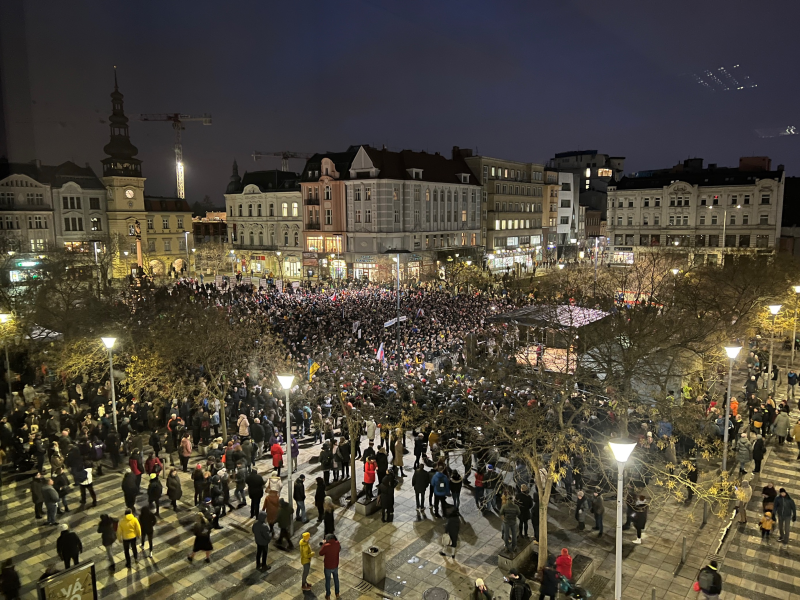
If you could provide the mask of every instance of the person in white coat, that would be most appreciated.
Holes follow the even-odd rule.
[[[366,429],[367,437],[369,442],[374,442],[377,426],[375,421],[373,417],[370,417],[366,424]]]

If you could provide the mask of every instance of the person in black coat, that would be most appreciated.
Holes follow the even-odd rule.
[[[19,597],[19,593],[21,585],[20,579],[13,565],[12,559],[8,558],[4,563],[0,575],[0,590],[7,600],[17,600]]]
[[[109,567],[111,571],[115,570],[115,564],[113,554],[112,547],[117,538],[116,530],[118,525],[117,521],[113,519],[107,514],[102,514],[100,520],[97,531],[97,533],[101,534],[101,542],[105,549],[109,560]]]
[[[382,510],[382,522],[392,522],[394,511],[394,496],[395,488],[397,483],[393,473],[389,472],[386,476],[382,478],[378,488],[379,505]]]
[[[427,446],[424,434],[419,434],[416,438],[414,444],[414,453],[415,457],[414,468],[416,470],[420,463],[422,455],[426,454]]]
[[[153,514],[148,507],[143,507],[138,518],[141,529],[141,545],[142,551],[145,557],[149,556],[145,553],[145,540],[147,540],[149,544],[149,555],[152,556],[152,546],[154,530],[154,526],[156,523],[156,515]]]
[[[257,518],[261,504],[261,500],[263,496],[265,483],[263,477],[258,473],[256,468],[252,468],[245,481],[248,489],[248,495],[250,499],[251,514],[250,515],[251,518]]]
[[[528,524],[532,517],[532,512],[534,505],[533,498],[530,496],[528,487],[526,484],[522,484],[520,488],[520,492],[516,497],[516,501],[520,508],[519,523],[520,538],[528,538]]]
[[[306,515],[305,498],[306,500],[305,483],[305,475],[300,474],[294,484],[293,489],[292,498],[297,504],[295,514],[295,520],[300,521],[304,523],[308,522]]]
[[[455,557],[459,534],[460,530],[461,516],[457,508],[453,507],[449,512],[447,516],[447,520],[445,526],[445,532],[448,537],[449,535],[449,544],[443,544],[442,551],[440,551],[440,555],[447,556],[446,551],[451,552],[451,558]]]
[[[425,470],[425,464],[420,464],[415,467],[415,471],[412,480],[412,486],[415,492],[416,508],[419,511],[425,509],[425,494],[430,484],[430,473]]]
[[[254,447],[252,457],[252,463],[254,466],[256,462],[263,454],[263,447],[265,439],[265,431],[258,418],[256,418],[250,426],[250,431],[251,437]]]
[[[156,516],[160,514],[159,501],[163,492],[163,488],[157,473],[152,473],[150,476],[150,481],[147,492],[148,496],[148,501],[151,507],[154,507]]]
[[[139,486],[135,475],[127,468],[121,484],[126,506],[132,510],[134,510],[135,506],[136,497],[139,491]]]
[[[758,434],[756,440],[753,445],[752,456],[755,463],[753,473],[760,473],[761,463],[764,457],[766,450],[765,443],[762,435]]]
[[[386,452],[385,448],[381,447],[375,456],[377,467],[377,473],[378,481],[382,483],[387,473],[388,469],[388,456]]]
[[[79,560],[79,555],[83,550],[81,541],[76,533],[69,530],[68,524],[61,524],[61,533],[56,543],[58,556],[64,561],[65,569],[69,569],[71,565],[74,566],[78,564]]]

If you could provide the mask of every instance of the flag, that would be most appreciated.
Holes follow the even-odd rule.
[[[416,317],[424,316],[424,311],[421,307],[420,310],[419,308],[416,314]]]
[[[337,300],[337,292],[334,292],[333,296],[331,297],[331,301],[334,302]]]
[[[310,383],[314,374],[320,367],[318,363],[310,358],[308,360],[308,379]]]
[[[382,342],[376,354],[376,359],[379,361],[383,361],[385,357],[384,348],[384,343]]]

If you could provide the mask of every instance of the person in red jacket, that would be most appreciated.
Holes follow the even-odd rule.
[[[324,558],[324,568],[326,592],[325,600],[330,600],[330,591],[331,593],[330,583],[331,577],[334,580],[335,592],[337,600],[340,598],[340,593],[338,573],[339,562],[340,544],[334,534],[328,534],[325,538],[325,542],[322,546],[319,552],[319,556]]]
[[[364,465],[364,479],[365,495],[368,501],[372,498],[373,485],[374,485],[376,477],[376,461],[371,457],[367,459]]]
[[[141,487],[141,479],[144,472],[143,468],[144,466],[141,459],[141,456],[138,449],[134,449],[131,454],[129,458],[129,466],[132,473],[136,476],[137,487]]]
[[[275,442],[272,446],[270,450],[273,466],[277,471],[277,476],[280,477],[281,468],[283,467],[283,459],[284,451],[278,442]]]
[[[570,556],[567,548],[562,548],[560,556],[556,558],[555,564],[557,572],[564,576],[567,580],[572,580],[572,566],[573,558]]]

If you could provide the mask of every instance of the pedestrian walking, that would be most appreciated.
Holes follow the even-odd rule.
[[[144,558],[152,557],[154,529],[156,522],[156,515],[154,515],[149,507],[145,506],[141,510],[138,518],[141,530],[141,548]],[[147,541],[149,546],[149,555],[145,550],[145,541]]]
[[[439,466],[436,473],[432,477],[431,482],[434,498],[433,512],[434,516],[439,517],[439,507],[441,506],[443,514],[447,506],[446,499],[450,492],[450,483],[448,477],[445,475],[443,466]]]
[[[284,464],[284,451],[280,444],[276,441],[271,447],[270,452],[272,459],[273,467],[276,471],[279,478]]]
[[[631,521],[636,530],[637,538],[633,543],[638,544],[642,544],[643,533],[647,520],[648,508],[645,496],[640,495],[636,501],[633,508]]]
[[[753,491],[748,480],[744,480],[735,490],[738,501],[737,508],[737,512],[738,522],[741,524],[747,524],[747,514],[746,516],[747,505],[752,497]]]
[[[201,552],[205,553],[205,563],[211,563],[210,557],[213,547],[210,536],[211,535],[212,523],[205,519],[203,515],[198,515],[192,530],[195,536],[192,552],[186,557],[191,564],[196,553]]]
[[[324,517],[324,507],[326,495],[325,490],[325,483],[322,477],[316,477],[315,505],[318,511],[317,523],[322,522]]]
[[[404,478],[405,476],[403,469],[404,459],[404,445],[402,439],[397,439],[394,446],[393,464],[395,468],[399,470],[399,476]]]
[[[455,558],[460,530],[461,516],[455,505],[448,513],[445,525],[445,532],[442,537],[441,543],[442,547],[440,554],[442,556],[449,556],[454,559]]]
[[[292,551],[294,548],[290,535],[290,531],[292,518],[292,508],[286,500],[280,498],[279,503],[279,508],[277,518],[277,523],[280,528],[279,536],[275,543],[281,549],[287,551]],[[280,543],[285,541],[284,546]]]
[[[555,560],[556,571],[566,578],[568,580],[572,581],[572,570],[573,558],[571,557],[567,548],[562,548],[560,555]]]
[[[591,510],[595,518],[595,527],[592,529],[598,531],[598,537],[602,537],[604,529],[603,528],[603,517],[605,509],[602,497],[597,490],[593,492],[593,497]]]
[[[101,535],[101,542],[106,552],[109,562],[109,570],[115,571],[115,562],[112,549],[113,545],[117,538],[117,534],[118,522],[107,514],[102,514],[97,529],[97,533]]]
[[[414,468],[416,469],[412,478],[412,486],[415,492],[416,509],[418,512],[425,509],[425,495],[430,486],[430,475],[425,469],[425,464],[420,464]],[[424,438],[425,437],[420,434]]]
[[[130,555],[132,550],[134,560],[138,561],[138,554],[136,546],[137,538],[141,537],[141,527],[139,521],[132,513],[132,509],[126,509],[125,515],[117,528],[117,537],[122,543],[126,561],[126,566],[129,570],[131,567]]]
[[[335,507],[332,498],[329,496],[325,496],[323,506],[324,535],[335,534],[335,526],[334,513]]]
[[[194,493],[194,505],[197,506],[207,494],[206,485],[206,473],[202,470],[202,465],[198,463],[192,473],[191,478],[193,483]]]
[[[778,445],[782,446],[789,434],[790,425],[790,417],[786,412],[780,411],[775,418],[773,425],[775,434],[778,438]]]
[[[76,566],[79,561],[79,556],[83,549],[81,541],[75,532],[71,531],[68,524],[64,523],[60,525],[61,532],[56,544],[57,553],[59,557],[64,561],[65,569],[69,569],[72,566]]]
[[[61,467],[56,472],[56,474],[53,480],[54,482],[53,487],[58,493],[60,503],[63,508],[63,512],[69,512],[69,509],[66,496],[70,489],[70,485],[68,477]],[[58,513],[62,513],[62,509],[59,509]]]
[[[136,482],[136,477],[132,472],[130,468],[126,468],[121,484],[125,503],[129,510],[134,511],[136,499],[139,491],[139,487]]]
[[[163,492],[163,488],[157,473],[151,473],[147,491],[148,501],[150,509],[155,511],[155,515],[159,516],[160,512],[159,502]]]
[[[699,591],[703,593],[705,600],[715,600],[719,599],[722,588],[722,578],[718,571],[718,565],[716,561],[711,561],[708,565],[701,570],[698,575],[698,579],[695,585],[695,591]]]
[[[788,545],[791,523],[796,521],[796,506],[794,501],[789,495],[785,488],[780,488],[779,493],[774,502],[773,517],[778,521],[778,541]]]
[[[177,470],[172,466],[167,477],[167,494],[174,511],[178,511],[177,501],[181,499],[182,495],[182,486]]]
[[[339,600],[340,596],[340,592],[338,572],[339,564],[339,558],[341,547],[339,542],[334,534],[330,533],[325,535],[325,541],[320,550],[319,555],[324,559],[324,570],[326,594],[325,599],[330,600],[331,596],[331,579],[333,579],[336,598]]]
[[[450,491],[453,502],[456,509],[460,509],[460,497],[462,489],[463,480],[458,471],[453,471],[450,476]]]
[[[754,463],[753,474],[760,473],[761,469],[761,464],[766,453],[766,445],[763,437],[761,433],[757,433],[755,442],[752,443],[752,456]],[[738,459],[738,452],[737,457]]]
[[[81,470],[80,472],[84,474],[82,478],[78,481],[80,490],[81,499],[80,504],[83,505],[86,503],[87,491],[92,500],[92,504],[91,507],[96,507],[97,503],[97,499],[93,484],[93,469],[89,467]]]
[[[760,526],[762,541],[765,540],[769,541],[769,537],[773,526],[773,516],[771,511],[767,510],[762,517],[759,524]]]
[[[252,526],[252,530],[257,548],[256,557],[256,569],[263,571],[269,570],[271,567],[267,565],[269,543],[272,539],[272,533],[266,522],[267,516],[266,512],[262,511],[258,513],[257,519]]]
[[[183,436],[180,442],[178,453],[183,472],[186,473],[188,470],[188,462],[193,450],[192,443],[189,432],[183,434]]]
[[[304,532],[299,543],[301,565],[303,570],[302,573],[302,580],[301,589],[304,591],[308,591],[312,589],[312,586],[308,582],[308,576],[310,572],[311,560],[315,553],[311,549],[309,541],[310,539],[310,532]]]

